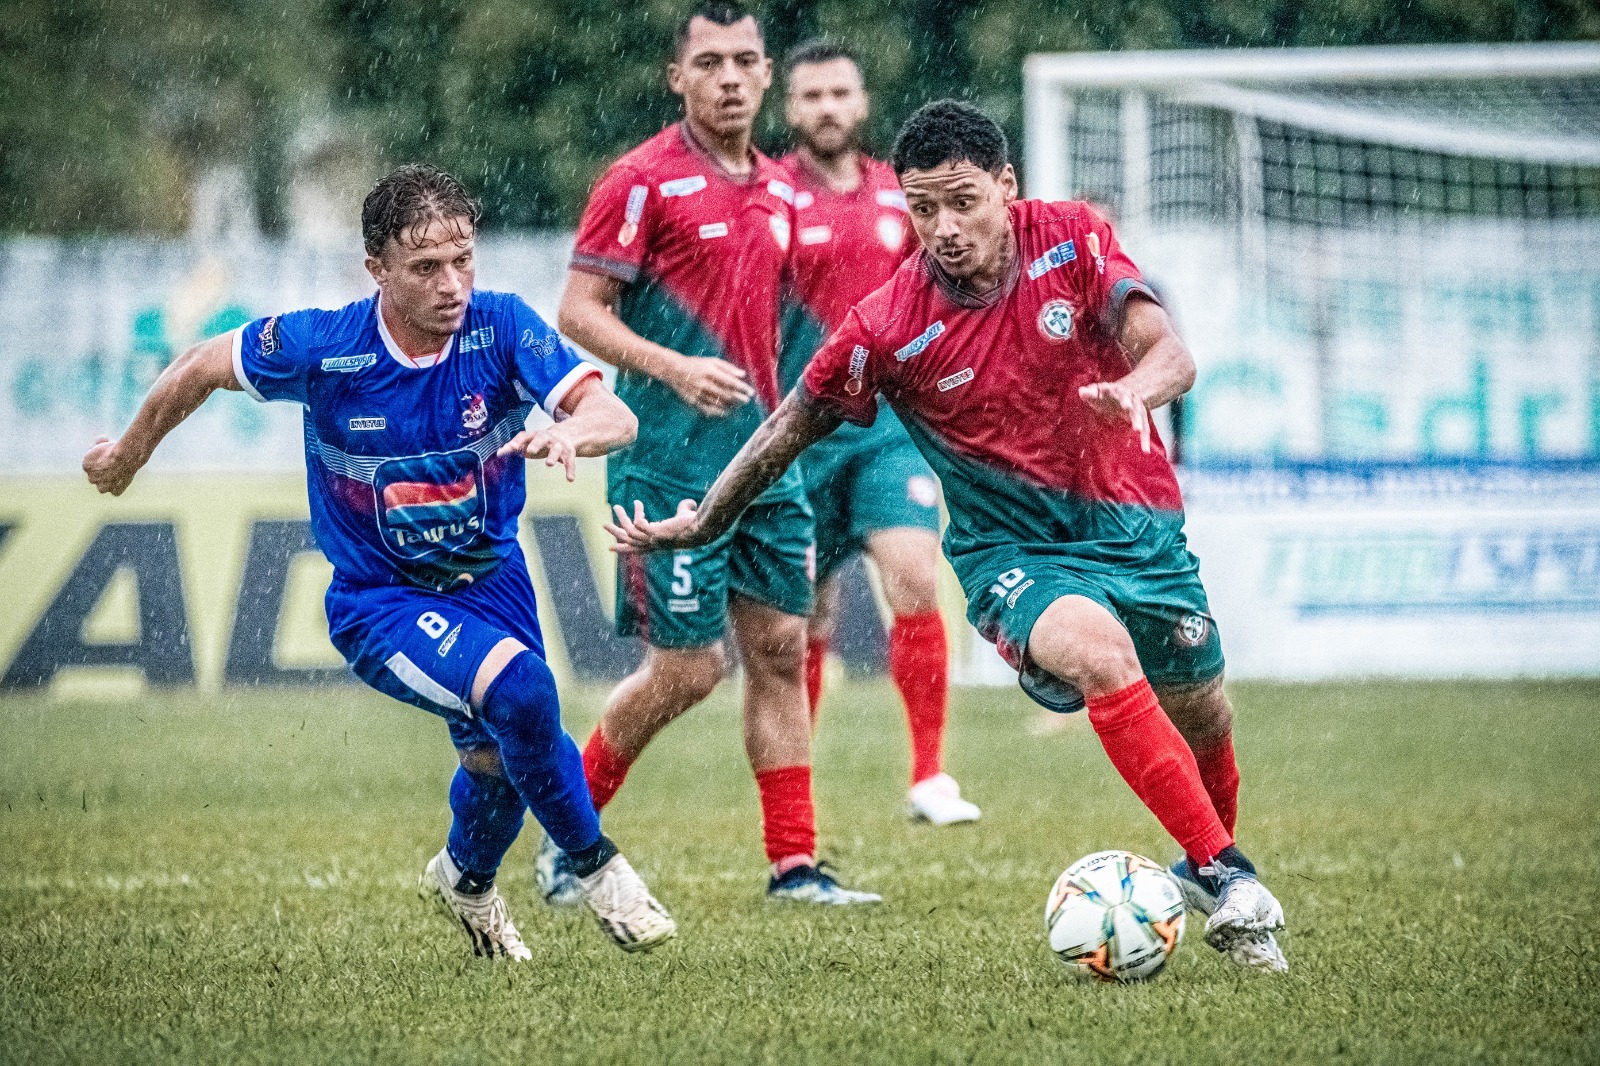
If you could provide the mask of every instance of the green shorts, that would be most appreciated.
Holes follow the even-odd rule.
[[[817,566],[818,581],[823,581],[863,547],[871,533],[887,529],[909,527],[939,531],[938,490],[933,471],[903,431],[890,438],[886,446],[884,440],[855,441],[849,427],[844,427],[803,454],[800,461],[808,495],[816,520]]]
[[[1085,703],[1078,689],[1035,666],[1026,652],[1032,629],[1045,610],[1060,597],[1079,594],[1103,606],[1126,627],[1147,678],[1155,686],[1201,683],[1222,675],[1224,664],[1221,642],[1198,572],[1198,564],[1181,533],[1137,568],[1110,566],[1093,558],[1092,545],[1076,545],[1055,550],[1040,546],[1008,546],[969,553],[954,563],[968,601],[968,618],[984,638],[994,642],[1003,658],[1018,671],[1021,687],[1036,703],[1063,713],[1081,709]]]
[[[724,636],[729,594],[738,594],[788,614],[805,616],[812,610],[814,554],[812,513],[798,484],[793,491],[770,491],[750,506],[732,529],[707,546],[688,550],[618,556],[616,630],[622,636],[638,636],[653,647],[668,649],[704,647]],[[682,489],[662,487],[631,477],[623,479],[608,495],[631,514],[635,499],[643,502],[647,516],[671,516],[686,494]]]

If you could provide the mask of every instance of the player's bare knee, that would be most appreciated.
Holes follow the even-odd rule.
[[[766,682],[788,682],[798,684],[803,675],[806,650],[802,639],[805,629],[796,625],[786,632],[769,634],[766,639],[751,642],[743,649],[744,667],[751,679]]]
[[[707,698],[727,673],[727,657],[723,644],[718,642],[704,647],[685,649],[650,649],[648,663],[651,685],[663,693],[669,700],[686,708],[696,704]]]
[[[460,764],[470,773],[489,776],[506,777],[498,746],[491,744],[458,749]]]
[[[1028,653],[1034,663],[1077,688],[1088,697],[1111,694],[1138,680],[1143,672],[1131,639],[1125,628],[1102,606],[1083,597],[1065,596],[1053,603],[1037,621],[1029,638]]]

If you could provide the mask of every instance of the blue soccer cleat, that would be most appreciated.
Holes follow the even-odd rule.
[[[535,860],[534,871],[537,889],[548,904],[558,907],[575,907],[581,905],[584,899],[582,884],[572,868],[571,860],[567,853],[557,846],[547,834],[543,840]]]
[[[1186,857],[1169,867],[1169,872],[1177,882],[1186,906],[1191,910],[1208,917],[1216,910],[1218,885],[1213,878],[1203,877],[1195,872]]]
[[[767,894],[769,900],[800,902],[839,906],[880,903],[883,899],[879,894],[846,889],[837,883],[826,863],[798,866],[770,879]]]

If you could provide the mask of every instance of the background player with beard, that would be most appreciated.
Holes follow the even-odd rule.
[[[906,706],[912,756],[909,807],[913,816],[940,826],[977,820],[981,811],[961,797],[958,783],[942,769],[942,744],[947,710],[948,660],[946,633],[937,603],[938,511],[935,477],[892,412],[882,409],[873,428],[845,426],[804,453],[799,463],[816,520],[818,596],[808,628],[807,690],[814,723],[823,684],[823,668],[835,622],[839,567],[854,553],[863,550],[876,566],[894,620],[889,635],[889,670]],[[784,392],[792,388],[824,338],[842,324],[851,307],[887,280],[915,245],[903,196],[891,168],[861,151],[859,132],[868,117],[868,99],[857,63],[846,49],[827,41],[814,41],[795,48],[786,61],[786,118],[799,146],[780,162],[792,177],[798,226],[794,255],[794,300],[786,310],[780,378]]]
[[[608,462],[608,497],[614,504],[648,499],[655,508],[669,508],[685,496],[698,497],[778,402],[777,353],[780,296],[794,231],[792,189],[778,165],[754,149],[751,132],[772,73],[758,22],[736,3],[706,2],[680,24],[667,74],[669,87],[684,100],[684,118],[622,157],[599,179],[583,216],[560,313],[562,329],[596,356],[619,367],[618,392],[641,417],[640,438]],[[813,525],[798,471],[776,483],[716,541],[670,554],[619,559],[617,617],[619,632],[641,636],[648,648],[642,666],[615,689],[583,755],[596,807],[610,803],[633,763],[662,728],[708,696],[728,670],[724,636],[730,625],[745,675],[744,740],[761,800],[770,898],[830,904],[876,903],[878,896],[846,890],[818,864],[804,685],[805,617],[812,607]],[[546,898],[558,903],[576,894],[561,851],[543,848],[535,870]]]
[[[944,545],[968,598],[968,617],[1018,670],[1023,689],[1040,704],[1064,712],[1083,708],[1115,768],[1186,853],[1174,869],[1190,905],[1207,915],[1206,940],[1240,966],[1280,972],[1288,966],[1273,934],[1283,926],[1283,910],[1233,841],[1238,787],[1220,640],[1184,532],[1181,493],[1148,413],[1193,385],[1194,361],[1105,222],[1080,202],[1019,201],[1002,131],[970,104],[941,100],[918,109],[899,133],[892,159],[924,251],[854,309],[814,357],[797,387],[719,478],[699,507],[684,499],[673,517],[650,523],[641,504],[609,526],[622,552],[680,549],[716,536],[806,449],[846,420],[870,426],[882,392],[944,484],[951,518]]]
[[[583,778],[580,754],[562,727],[554,679],[546,663],[533,590],[515,532],[525,498],[525,456],[575,476],[575,457],[600,455],[634,438],[636,420],[528,305],[515,295],[474,290],[474,247],[480,207],[453,177],[427,165],[401,167],[377,183],[362,207],[366,264],[379,293],[336,311],[302,310],[262,319],[199,344],[166,368],[119,441],[97,440],[82,465],[98,490],[120,496],[163,438],[219,388],[303,405],[312,530],[335,570],[326,600],[330,637],[357,675],[381,692],[446,718],[460,760],[449,794],[454,819],[446,845],[428,862],[420,883],[465,929],[479,955],[532,959],[493,882],[501,861],[520,831],[526,808],[570,851],[579,892],[613,940],[627,951],[649,948],[675,935],[675,925],[601,829]],[[523,428],[536,402],[557,422],[544,430]]]

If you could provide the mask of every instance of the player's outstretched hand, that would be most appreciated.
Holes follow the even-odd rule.
[[[543,458],[547,467],[553,468],[559,464],[564,468],[566,479],[570,482],[575,481],[577,448],[555,425],[541,430],[525,430],[519,433],[497,451],[498,456],[521,452],[528,460]]]
[[[721,417],[752,399],[755,394],[743,369],[717,357],[686,357],[675,364],[667,382],[684,401],[697,409],[701,414],[711,417]]]
[[[1142,451],[1150,452],[1150,412],[1142,397],[1122,382],[1100,382],[1080,387],[1079,396],[1101,416],[1113,420],[1126,420],[1138,432]]]
[[[94,442],[83,459],[82,467],[89,480],[99,492],[119,496],[129,487],[140,465],[129,461],[117,452],[117,443],[105,437],[99,437]]]
[[[635,501],[634,514],[630,517],[621,505],[613,505],[615,523],[605,523],[604,528],[618,541],[611,549],[619,553],[638,553],[671,548],[694,547],[704,542],[697,525],[697,504],[694,500],[686,499],[680,502],[676,515],[669,518],[653,522],[646,519],[642,502]]]

